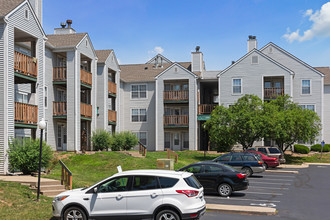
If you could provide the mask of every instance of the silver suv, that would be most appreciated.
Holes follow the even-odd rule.
[[[270,157],[276,157],[281,164],[285,163],[286,161],[285,156],[284,158],[284,153],[277,147],[259,147],[261,146],[257,147],[248,148],[248,151],[257,151],[262,153]]]
[[[162,220],[169,219],[173,220],[186,219],[198,219],[205,213],[205,204],[203,188],[193,174],[185,172],[170,171],[162,170],[132,170],[118,173],[108,178],[103,180],[88,188],[76,189],[64,192],[55,197],[52,204],[53,208],[53,216],[66,220],[71,219],[81,219],[81,220],[102,218],[137,219],[152,218],[158,220]]]

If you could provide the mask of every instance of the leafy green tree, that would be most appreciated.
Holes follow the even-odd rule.
[[[229,107],[229,111],[231,111],[232,119],[231,125],[234,132],[235,138],[238,143],[242,145],[244,150],[248,148],[248,147],[252,147],[254,142],[261,139],[263,137],[264,121],[263,102],[259,97],[255,95],[250,95],[248,94],[240,98],[239,98],[235,104]]]
[[[9,148],[8,153],[10,166],[11,170],[18,170],[22,172],[26,175],[30,174],[39,170],[39,165],[40,140],[41,139],[31,139],[25,138],[27,139],[13,139],[9,144]],[[47,142],[42,142],[42,150],[41,167],[48,168],[50,162],[53,157],[53,152],[50,146],[45,143]]]
[[[222,106],[217,106],[212,112],[211,114],[211,118],[204,123],[205,129],[208,130],[210,141],[216,145],[217,151],[221,152],[225,152],[231,150],[232,146],[236,143],[234,132],[234,130],[231,124],[232,122],[232,115],[230,111],[226,107]]]

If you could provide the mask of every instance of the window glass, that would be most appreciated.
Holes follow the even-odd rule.
[[[132,85],[131,88],[131,98],[133,99],[146,98],[146,85]]]
[[[171,134],[167,132],[165,132],[165,136],[164,143],[165,148],[170,148],[171,146],[170,142],[171,140]]]
[[[146,98],[146,85],[141,85],[139,86],[140,98]]]
[[[200,173],[201,171],[201,167],[202,169],[201,165],[197,165],[195,166],[191,166],[185,169],[184,170],[184,171],[194,173]]]
[[[99,185],[98,189],[98,193],[118,192],[122,191],[126,191],[127,189],[128,177],[119,177],[110,180],[100,185]]]
[[[240,155],[232,155],[231,161],[242,161],[242,159]]]
[[[133,122],[140,122],[138,121],[142,122],[147,121],[146,109],[132,109],[131,113],[132,121]]]
[[[302,80],[302,94],[310,94],[310,80]]]
[[[198,189],[202,187],[202,186],[199,182],[194,175],[191,176],[187,178],[184,178],[185,182],[190,186],[194,188],[197,188]]]
[[[146,110],[147,109],[140,109],[140,121],[147,121]]]
[[[158,188],[157,178],[153,176],[135,176],[134,178],[132,190],[145,190],[154,189]]]
[[[242,155],[244,161],[256,161],[255,157],[250,155]]]
[[[233,79],[233,93],[236,94],[241,94],[241,79]]]
[[[225,155],[220,157],[219,156],[218,161],[229,161],[231,156],[229,155]]]
[[[204,173],[216,173],[221,172],[223,171],[222,167],[218,166],[209,165],[205,165],[204,168]]]
[[[269,152],[272,153],[281,153],[281,151],[279,149],[275,148],[268,148]]]
[[[170,188],[174,186],[179,180],[179,179],[164,177],[159,177],[159,180],[161,188]]]
[[[259,148],[258,151],[263,152],[261,153],[267,154],[267,150],[264,148]]]

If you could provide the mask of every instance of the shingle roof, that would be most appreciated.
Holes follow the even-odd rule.
[[[24,1],[25,0],[0,0],[0,17],[6,16],[9,13]]]
[[[157,67],[159,68],[154,68],[154,64],[136,64],[124,65],[120,65],[121,71],[120,75],[121,79],[125,82],[139,82],[150,81],[154,81],[156,76],[162,72],[167,68],[172,65],[174,64],[172,63],[165,63],[164,65],[163,63],[163,68]],[[178,64],[182,65],[182,66],[190,71],[191,71],[191,63],[189,62],[183,62]]]
[[[109,56],[110,54],[113,50],[111,49],[107,50],[97,50],[95,51],[98,58],[98,63],[104,63]]]
[[[330,67],[314,67],[315,69],[319,71],[325,75],[324,80],[324,84],[326,85],[330,85]]]
[[[87,34],[88,33],[76,33],[72,34],[61,34],[51,35],[47,35],[48,41],[46,41],[55,47],[59,48],[66,47],[73,47],[77,45]]]

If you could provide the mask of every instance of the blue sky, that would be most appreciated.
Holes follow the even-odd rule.
[[[248,35],[256,35],[258,42],[258,50],[269,42],[273,42],[302,60],[313,66],[330,66],[330,2],[318,0],[166,0],[160,1],[154,0],[43,0],[43,23],[46,34],[53,34],[53,29],[60,27],[60,23],[69,19],[73,20],[72,27],[78,32],[85,32],[89,33],[95,49],[114,49],[117,57],[122,64],[144,63],[159,52],[174,62],[191,61],[191,53],[198,44],[203,52],[207,70],[221,70],[230,65],[232,61],[237,60],[247,52],[247,43]]]

